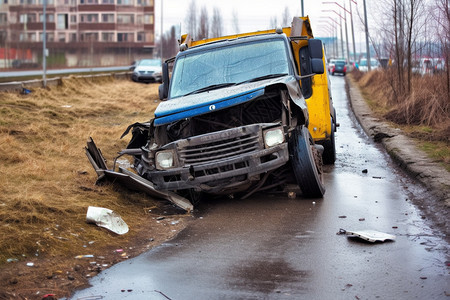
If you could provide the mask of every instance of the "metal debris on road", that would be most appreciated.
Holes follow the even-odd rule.
[[[350,238],[359,238],[373,243],[378,242],[385,242],[386,240],[390,240],[394,241],[397,237],[394,235],[389,234],[373,230],[350,231],[349,231],[342,229],[340,229],[338,233],[337,232],[338,235],[345,234]]]
[[[128,226],[117,213],[109,209],[105,208],[89,206],[86,217],[86,223],[93,223],[99,226],[107,229],[117,234],[121,235],[127,233],[129,229]]]

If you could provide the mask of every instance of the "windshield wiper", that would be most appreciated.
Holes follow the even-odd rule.
[[[286,73],[279,73],[275,74],[270,74],[258,77],[253,78],[242,82],[237,83],[236,85],[247,83],[254,82],[267,79],[275,78],[284,76],[289,75]]]
[[[225,87],[236,85],[236,83],[222,83],[218,84],[215,84],[201,88],[197,90],[195,90],[184,95],[185,96],[193,94],[195,94],[203,92],[208,91]]]

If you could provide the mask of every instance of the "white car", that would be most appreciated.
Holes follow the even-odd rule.
[[[162,83],[162,74],[161,59],[141,59],[138,63],[134,69],[132,76],[132,80],[136,82],[144,82],[148,83],[153,82],[157,82]]]
[[[358,67],[361,72],[366,72],[368,71],[368,67],[367,60],[368,59],[364,58],[360,60],[359,65]],[[380,65],[378,61],[379,60],[373,59],[370,60],[371,70],[375,70],[375,69],[379,68]]]

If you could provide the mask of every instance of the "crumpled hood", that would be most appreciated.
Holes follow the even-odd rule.
[[[213,90],[197,94],[189,95],[161,102],[155,111],[155,119],[154,124],[157,126],[166,124],[183,119],[192,117],[208,113],[244,103],[252,100],[264,94],[264,91],[267,86],[280,83],[285,84],[295,81],[295,77],[289,75],[277,78],[264,80]]]

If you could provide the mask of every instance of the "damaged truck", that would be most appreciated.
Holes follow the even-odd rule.
[[[336,128],[336,118],[329,89],[329,83],[325,66],[324,48],[321,41],[313,38],[309,19],[295,17],[290,27],[197,41],[192,41],[188,35],[181,36],[180,53],[163,63],[163,82],[159,88],[160,103],[154,113],[154,118],[149,121],[130,125],[124,134],[133,133],[127,148],[119,152],[119,156],[128,155],[133,157],[133,172],[122,168],[108,169],[104,158],[91,138],[85,152],[100,178],[105,178],[168,200],[189,211],[201,195],[233,195],[244,198],[258,191],[286,191],[287,186],[299,186],[304,197],[322,197],[325,192],[323,177],[323,163],[334,163],[335,157],[334,132]]]

